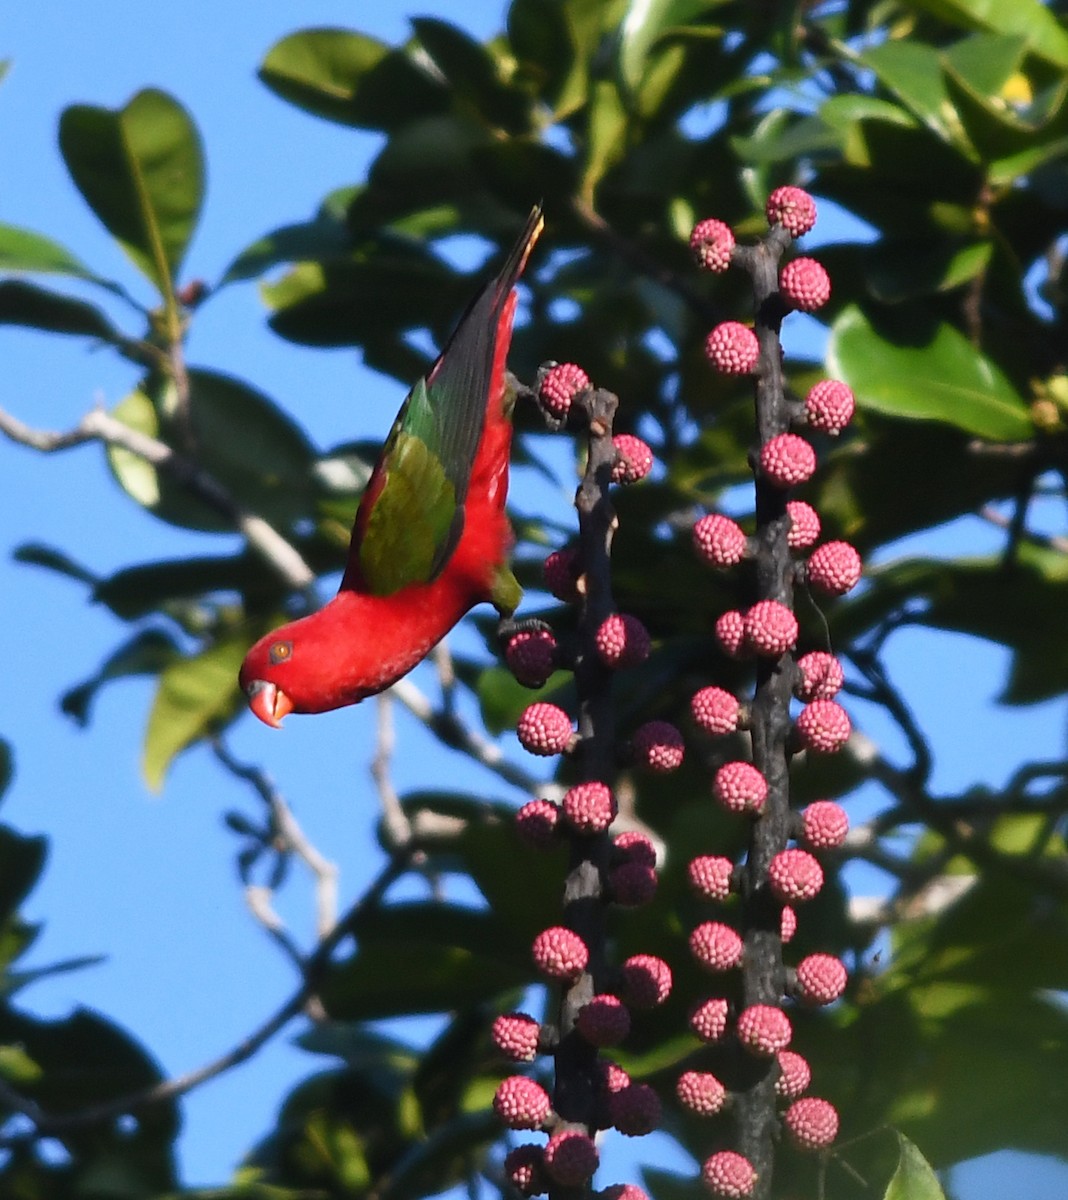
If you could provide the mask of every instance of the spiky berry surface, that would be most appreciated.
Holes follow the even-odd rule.
[[[690,236],[690,248],[699,266],[707,270],[717,273],[725,272],[730,265],[731,257],[735,244],[735,237],[729,226],[723,222],[714,218],[707,218],[695,225]]]
[[[700,557],[712,565],[721,568],[737,564],[745,557],[747,549],[747,538],[741,527],[733,519],[714,513],[703,516],[695,522],[692,533],[694,545]]]
[[[604,665],[615,668],[625,668],[641,664],[648,658],[651,646],[651,639],[643,623],[636,617],[630,614],[615,613],[607,617],[598,628],[595,639],[598,656]]]
[[[804,501],[790,500],[785,507],[791,520],[791,524],[787,534],[787,544],[792,549],[804,549],[815,544],[820,534],[821,524],[817,511]]]
[[[491,1034],[495,1045],[505,1056],[516,1062],[532,1061],[537,1053],[540,1028],[539,1023],[532,1017],[523,1013],[511,1013],[498,1016],[493,1023]]]
[[[583,834],[594,834],[602,832],[608,828],[617,814],[617,806],[613,793],[604,783],[597,781],[587,781],[569,788],[563,798],[561,806],[564,818],[573,829]]]
[[[860,555],[851,544],[839,540],[825,543],[817,548],[809,558],[807,566],[807,579],[810,586],[826,594],[842,595],[854,588],[861,577],[862,567]]]
[[[800,657],[797,662],[800,678],[796,684],[794,690],[799,699],[807,702],[816,699],[832,699],[841,689],[844,683],[844,673],[841,663],[836,656],[824,651],[812,651]]]
[[[719,616],[715,623],[714,630],[716,637],[725,653],[732,658],[740,658],[745,652],[746,648],[744,615],[738,610],[728,610]]]
[[[707,733],[714,735],[723,735],[734,731],[738,726],[741,706],[737,698],[731,693],[720,687],[708,686],[695,693],[691,700],[691,713],[696,724]]]
[[[599,1154],[593,1140],[586,1134],[577,1130],[565,1130],[552,1134],[544,1150],[543,1157],[544,1170],[558,1183],[564,1186],[578,1187],[590,1179],[599,1164]]]
[[[696,857],[688,864],[687,873],[690,886],[697,895],[709,899],[720,901],[726,900],[730,893],[733,864],[729,857],[705,855]]]
[[[806,1003],[816,1005],[825,1005],[833,1003],[843,994],[847,981],[847,972],[843,963],[835,956],[823,953],[817,953],[805,957],[798,965],[796,977],[798,998]]]
[[[650,868],[655,868],[657,861],[656,849],[651,840],[644,834],[636,830],[626,830],[613,838],[613,856],[620,864],[624,862],[634,862]]]
[[[517,811],[515,819],[517,832],[524,842],[536,849],[546,849],[555,843],[560,814],[559,806],[545,799],[539,798],[526,803]]]
[[[749,1006],[739,1015],[736,1030],[740,1043],[753,1054],[770,1057],[788,1046],[792,1036],[792,1028],[789,1019],[781,1009],[770,1005],[757,1004]]]
[[[796,728],[803,746],[812,751],[823,753],[833,753],[841,749],[850,736],[851,724],[846,710],[832,700],[818,699],[805,706],[797,717]]]
[[[802,837],[806,844],[814,849],[834,849],[840,847],[845,841],[849,828],[848,816],[843,808],[834,801],[818,800],[809,805],[802,813]]]
[[[580,559],[577,550],[566,547],[549,553],[543,563],[543,576],[547,588],[553,596],[562,601],[571,602],[578,598],[577,583]]]
[[[659,1124],[662,1111],[660,1101],[655,1091],[649,1084],[631,1083],[628,1087],[612,1093],[608,1099],[608,1114],[612,1125],[625,1136],[632,1137],[644,1136],[652,1132]]]
[[[698,1038],[705,1042],[717,1042],[722,1038],[726,1030],[729,1008],[726,998],[714,997],[704,1001],[695,1007],[690,1015],[689,1022],[691,1028]]]
[[[760,466],[765,479],[775,487],[786,488],[808,481],[816,469],[816,455],[811,445],[804,438],[792,433],[783,433],[771,437],[760,449]]]
[[[739,1200],[752,1194],[757,1182],[757,1174],[755,1169],[746,1157],[734,1151],[728,1150],[720,1150],[711,1155],[703,1164],[701,1172],[702,1181],[705,1187],[713,1196]]]
[[[617,904],[627,907],[637,907],[650,902],[655,896],[658,882],[655,868],[631,861],[617,866],[609,872],[609,882],[612,898]]]
[[[550,676],[554,668],[554,657],[556,650],[556,640],[548,630],[524,631],[517,632],[509,641],[505,653],[506,662],[514,677],[522,684],[529,687],[541,687]]]
[[[808,422],[811,427],[836,436],[852,420],[856,405],[854,393],[844,382],[833,380],[823,380],[818,382],[810,389],[805,398],[804,405]]]
[[[817,1097],[804,1097],[791,1104],[784,1115],[784,1123],[794,1143],[801,1149],[811,1151],[824,1149],[832,1144],[837,1136],[839,1127],[839,1116],[834,1106],[827,1101]]]
[[[801,188],[787,185],[775,189],[768,197],[765,208],[765,212],[769,225],[781,224],[795,238],[802,236],[813,228],[816,220],[816,205],[811,195]]]
[[[776,897],[787,904],[795,904],[809,900],[816,896],[823,886],[824,878],[822,869],[817,859],[807,851],[796,848],[787,848],[774,855],[768,867],[769,886]]]
[[[651,1009],[663,1003],[670,994],[673,980],[670,968],[664,960],[654,955],[640,954],[632,956],[625,961],[620,971],[622,996],[628,1004],[637,1009]]]
[[[602,1075],[600,1081],[600,1090],[606,1096],[619,1092],[631,1085],[631,1078],[627,1072],[616,1063],[608,1060],[601,1059],[597,1065],[601,1068]]]
[[[724,764],[717,770],[713,783],[713,793],[718,802],[729,811],[736,813],[761,812],[767,797],[767,783],[761,772],[752,764],[742,761],[733,761]]]
[[[535,937],[532,947],[532,955],[536,966],[543,975],[555,980],[568,981],[575,979],[585,970],[589,956],[588,950],[583,940],[577,933],[563,926],[554,926],[544,930]]]
[[[573,732],[570,716],[556,705],[544,702],[537,702],[528,706],[521,715],[517,727],[517,732],[520,743],[527,751],[540,756],[549,756],[563,752],[571,742]]]
[[[802,1094],[808,1087],[811,1081],[811,1070],[807,1061],[801,1055],[789,1050],[783,1050],[778,1053],[777,1058],[780,1070],[780,1074],[775,1086],[776,1095],[788,1099],[793,1099]]]
[[[681,732],[670,722],[656,720],[645,723],[635,731],[631,743],[636,762],[654,772],[663,773],[674,771],[681,766],[684,756],[684,742]]]
[[[580,1010],[576,1019],[576,1026],[580,1034],[594,1046],[605,1047],[617,1045],[625,1039],[630,1030],[630,1014],[625,1004],[616,996],[609,994],[600,994],[592,997]]]
[[[498,1116],[507,1127],[517,1129],[539,1129],[550,1116],[552,1109],[549,1095],[541,1085],[526,1076],[514,1075],[501,1080],[494,1097],[493,1106]]]
[[[790,608],[777,601],[765,598],[748,609],[744,618],[745,637],[748,644],[759,655],[767,657],[779,657],[796,644],[799,631],[797,620]]]
[[[779,290],[784,301],[797,310],[808,312],[816,311],[829,300],[831,292],[831,282],[826,270],[818,261],[808,257],[799,257],[787,263],[781,268],[779,278]]]
[[[698,1115],[709,1116],[716,1114],[721,1110],[726,1099],[727,1092],[725,1087],[716,1076],[708,1072],[686,1071],[680,1075],[676,1087],[676,1094],[681,1104]]]
[[[548,1181],[543,1168],[543,1147],[532,1144],[525,1144],[515,1147],[506,1154],[503,1165],[505,1175],[522,1196],[530,1196],[544,1194],[548,1189]]]
[[[648,1194],[636,1185],[630,1184],[615,1184],[608,1187],[595,1194],[598,1200],[650,1200]]]
[[[713,972],[727,971],[739,965],[743,954],[743,943],[741,937],[732,927],[720,922],[708,921],[697,925],[692,931],[689,938],[689,944],[691,952],[700,965]]]
[[[705,346],[705,355],[717,372],[729,375],[746,375],[751,373],[759,361],[759,343],[752,329],[736,321],[726,321],[716,326],[707,336]]]
[[[793,938],[796,932],[797,926],[797,918],[795,910],[791,906],[787,905],[782,908],[780,918],[780,939],[784,945],[789,943]]]
[[[626,484],[636,483],[649,475],[654,462],[654,457],[651,449],[643,439],[631,434],[618,434],[613,437],[613,442],[616,452],[616,458],[611,471],[612,482]]]
[[[566,416],[575,398],[590,388],[590,379],[581,367],[572,363],[563,363],[552,367],[544,376],[539,388],[539,399],[546,410],[556,418],[562,418]]]

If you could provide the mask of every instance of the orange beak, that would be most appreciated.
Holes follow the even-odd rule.
[[[273,728],[280,728],[282,719],[293,710],[293,703],[287,695],[272,683],[261,680],[253,680],[246,689],[250,709],[261,721]]]

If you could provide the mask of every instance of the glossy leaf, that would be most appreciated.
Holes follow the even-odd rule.
[[[1010,35],[1020,35],[1026,39],[1030,51],[1039,57],[1062,68],[1068,67],[1068,34],[1049,7],[1041,0],[914,0],[916,6],[952,24],[971,29],[980,29]]]
[[[883,1200],[945,1200],[945,1194],[933,1169],[915,1144],[902,1135],[898,1133],[899,1149],[898,1164],[884,1194]]]
[[[88,337],[118,345],[124,340],[122,335],[112,324],[103,311],[91,303],[61,294],[21,280],[0,280],[0,324],[20,325],[55,333]]]
[[[959,243],[946,237],[939,241],[907,242],[896,239],[884,239],[874,247],[865,262],[865,271],[872,294],[881,301],[892,303],[951,290],[961,286],[980,275],[989,265],[994,248],[993,242],[987,240]]]
[[[875,72],[881,82],[921,121],[942,139],[953,144],[965,154],[974,154],[958,116],[950,101],[942,71],[941,58],[936,49],[920,42],[906,41],[888,41],[865,52],[862,61]]]
[[[5,270],[64,274],[85,279],[94,279],[93,273],[72,253],[55,241],[32,230],[0,223],[0,269]]]
[[[243,250],[228,266],[218,286],[254,278],[281,264],[305,261],[321,261],[341,258],[352,251],[352,240],[346,217],[347,205],[353,194],[353,189],[344,189],[329,198],[321,207],[312,221],[284,226],[257,240]]]
[[[618,66],[621,79],[625,87],[632,91],[636,90],[647,67],[650,52],[667,31],[686,24],[704,12],[722,6],[725,0],[631,0],[619,29],[618,42]]]

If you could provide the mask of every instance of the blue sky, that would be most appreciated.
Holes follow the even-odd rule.
[[[106,964],[38,986],[23,998],[36,1013],[59,1016],[78,1004],[96,1007],[143,1038],[170,1074],[185,1071],[229,1048],[278,1005],[294,984],[288,964],[247,915],[231,866],[235,844],[219,818],[229,807],[255,812],[255,803],[200,750],[180,758],[161,798],[145,792],[137,763],[152,689],[147,682],[122,682],[100,697],[89,732],[79,731],[57,712],[57,696],[94,671],[125,629],[68,580],[12,563],[9,549],[26,540],[54,543],[102,574],[137,560],[204,550],[203,538],[164,526],[119,496],[95,446],[48,459],[0,441],[0,604],[9,635],[5,650],[8,699],[0,730],[15,746],[18,775],[0,816],[24,833],[46,832],[53,840],[47,869],[26,914],[47,923],[33,962],[102,951]],[[186,271],[211,281],[250,239],[274,227],[310,215],[323,193],[361,177],[377,139],[311,119],[272,96],[254,77],[258,62],[277,39],[298,27],[347,24],[392,41],[405,37],[407,11],[455,18],[480,37],[498,29],[503,5],[496,2],[291,3],[147,5],[131,0],[55,5],[54,19],[42,19],[43,6],[11,6],[0,26],[0,56],[14,60],[0,91],[0,221],[39,229],[65,243],[95,268],[135,286],[136,276],[69,183],[55,141],[60,110],[77,101],[116,107],[145,85],[168,90],[189,109],[204,138],[208,167],[207,201]],[[912,631],[896,640],[889,660],[924,722],[941,726],[937,785],[949,788],[978,778],[999,782],[1020,757],[1063,752],[1064,705],[1009,711],[991,705],[1006,667],[1004,654],[966,639]],[[197,314],[188,361],[235,373],[276,397],[320,444],[384,433],[402,396],[396,384],[365,372],[351,351],[311,351],[281,342],[268,331],[253,285],[231,287]],[[376,868],[369,833],[377,815],[367,770],[373,743],[373,705],[289,723],[281,736],[245,719],[232,738],[236,754],[267,766],[310,836],[340,866],[342,902],[357,893]],[[253,1061],[201,1090],[188,1101],[180,1151],[187,1183],[220,1182],[243,1150],[267,1131],[287,1087],[319,1065],[282,1036]],[[0,404],[37,427],[67,429],[93,402],[117,402],[134,381],[128,368],[78,342],[0,328]],[[411,720],[399,716],[398,788],[450,778],[504,793],[497,781],[453,757],[446,762]],[[301,883],[289,886],[278,904],[296,936],[308,944],[315,924],[309,889]],[[984,1164],[961,1176],[969,1200],[1003,1190],[1004,1174]],[[977,523],[941,533],[943,549],[995,542]],[[1067,1174],[1033,1162],[1028,1190],[1048,1195]],[[521,503],[536,503],[529,480],[515,488]]]

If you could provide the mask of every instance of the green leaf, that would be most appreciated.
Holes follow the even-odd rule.
[[[92,586],[97,583],[99,577],[58,549],[41,543],[24,543],[16,548],[12,557],[17,562],[38,566]]]
[[[945,1200],[945,1194],[933,1169],[913,1142],[899,1133],[899,1157],[897,1166],[884,1194],[883,1200]]]
[[[667,31],[674,27],[686,25],[704,12],[722,6],[725,0],[633,0],[628,4],[626,14],[620,26],[617,57],[620,80],[629,91],[634,92],[641,82],[647,66],[650,52]]]
[[[9,920],[36,883],[45,864],[48,845],[47,839],[39,836],[23,836],[4,826],[0,826],[0,923]]]
[[[83,955],[45,965],[41,967],[22,970],[5,970],[0,977],[0,991],[7,996],[13,996],[16,992],[42,980],[52,978],[58,975],[70,973],[103,963],[107,959],[102,955]]]
[[[953,144],[964,154],[974,157],[974,151],[969,142],[959,117],[950,100],[942,70],[942,61],[937,49],[917,41],[888,41],[864,53],[860,58],[916,117],[943,140]]]
[[[173,296],[174,280],[194,230],[203,197],[204,167],[198,133],[186,110],[167,94],[150,88],[138,93],[122,108],[115,110],[83,105],[70,107],[61,115],[59,135],[60,147],[73,181],[98,218],[165,298]]]
[[[31,272],[58,273],[91,280],[96,277],[77,257],[60,244],[32,230],[0,223],[0,269]]]
[[[119,646],[105,661],[94,676],[64,693],[60,701],[62,711],[83,727],[89,723],[92,706],[101,688],[116,680],[144,675],[157,675],[180,655],[178,646],[172,637],[160,630],[148,629],[140,631]]]
[[[892,303],[954,289],[972,280],[986,269],[993,254],[994,244],[989,240],[961,242],[955,239],[945,238],[938,241],[904,241],[899,239],[885,238],[875,244],[865,259],[865,271],[872,295],[883,302]]]
[[[993,99],[998,98],[1006,84],[1019,70],[1026,50],[1026,38],[1018,35],[1008,35],[977,33],[954,44],[941,53],[944,66],[977,94]]]
[[[14,757],[9,743],[4,739],[0,737],[0,799],[4,796],[12,780],[14,771]]]
[[[102,310],[88,302],[72,298],[21,280],[0,280],[0,324],[20,325],[52,332],[93,338],[120,346],[125,340],[123,336],[109,320]]]
[[[946,422],[975,435],[994,441],[1024,440],[1033,432],[1028,407],[999,367],[971,346],[967,339],[947,323],[925,328],[915,322],[883,322],[878,326],[857,306],[848,306],[833,324],[827,356],[829,369],[852,387],[861,406],[893,416]]]
[[[218,288],[233,282],[254,278],[281,264],[305,261],[328,261],[346,256],[352,249],[352,239],[348,226],[346,211],[355,189],[345,188],[327,198],[312,221],[280,227],[246,247],[228,266],[219,283]]]
[[[1029,49],[1035,56],[1062,68],[1068,67],[1068,34],[1049,7],[1040,0],[914,0],[915,7],[928,11],[940,19],[965,28],[987,30],[1003,34],[1019,35],[1026,39]]]
[[[11,59],[2,59],[0,62],[0,81],[1,83],[9,71],[11,64]]]

